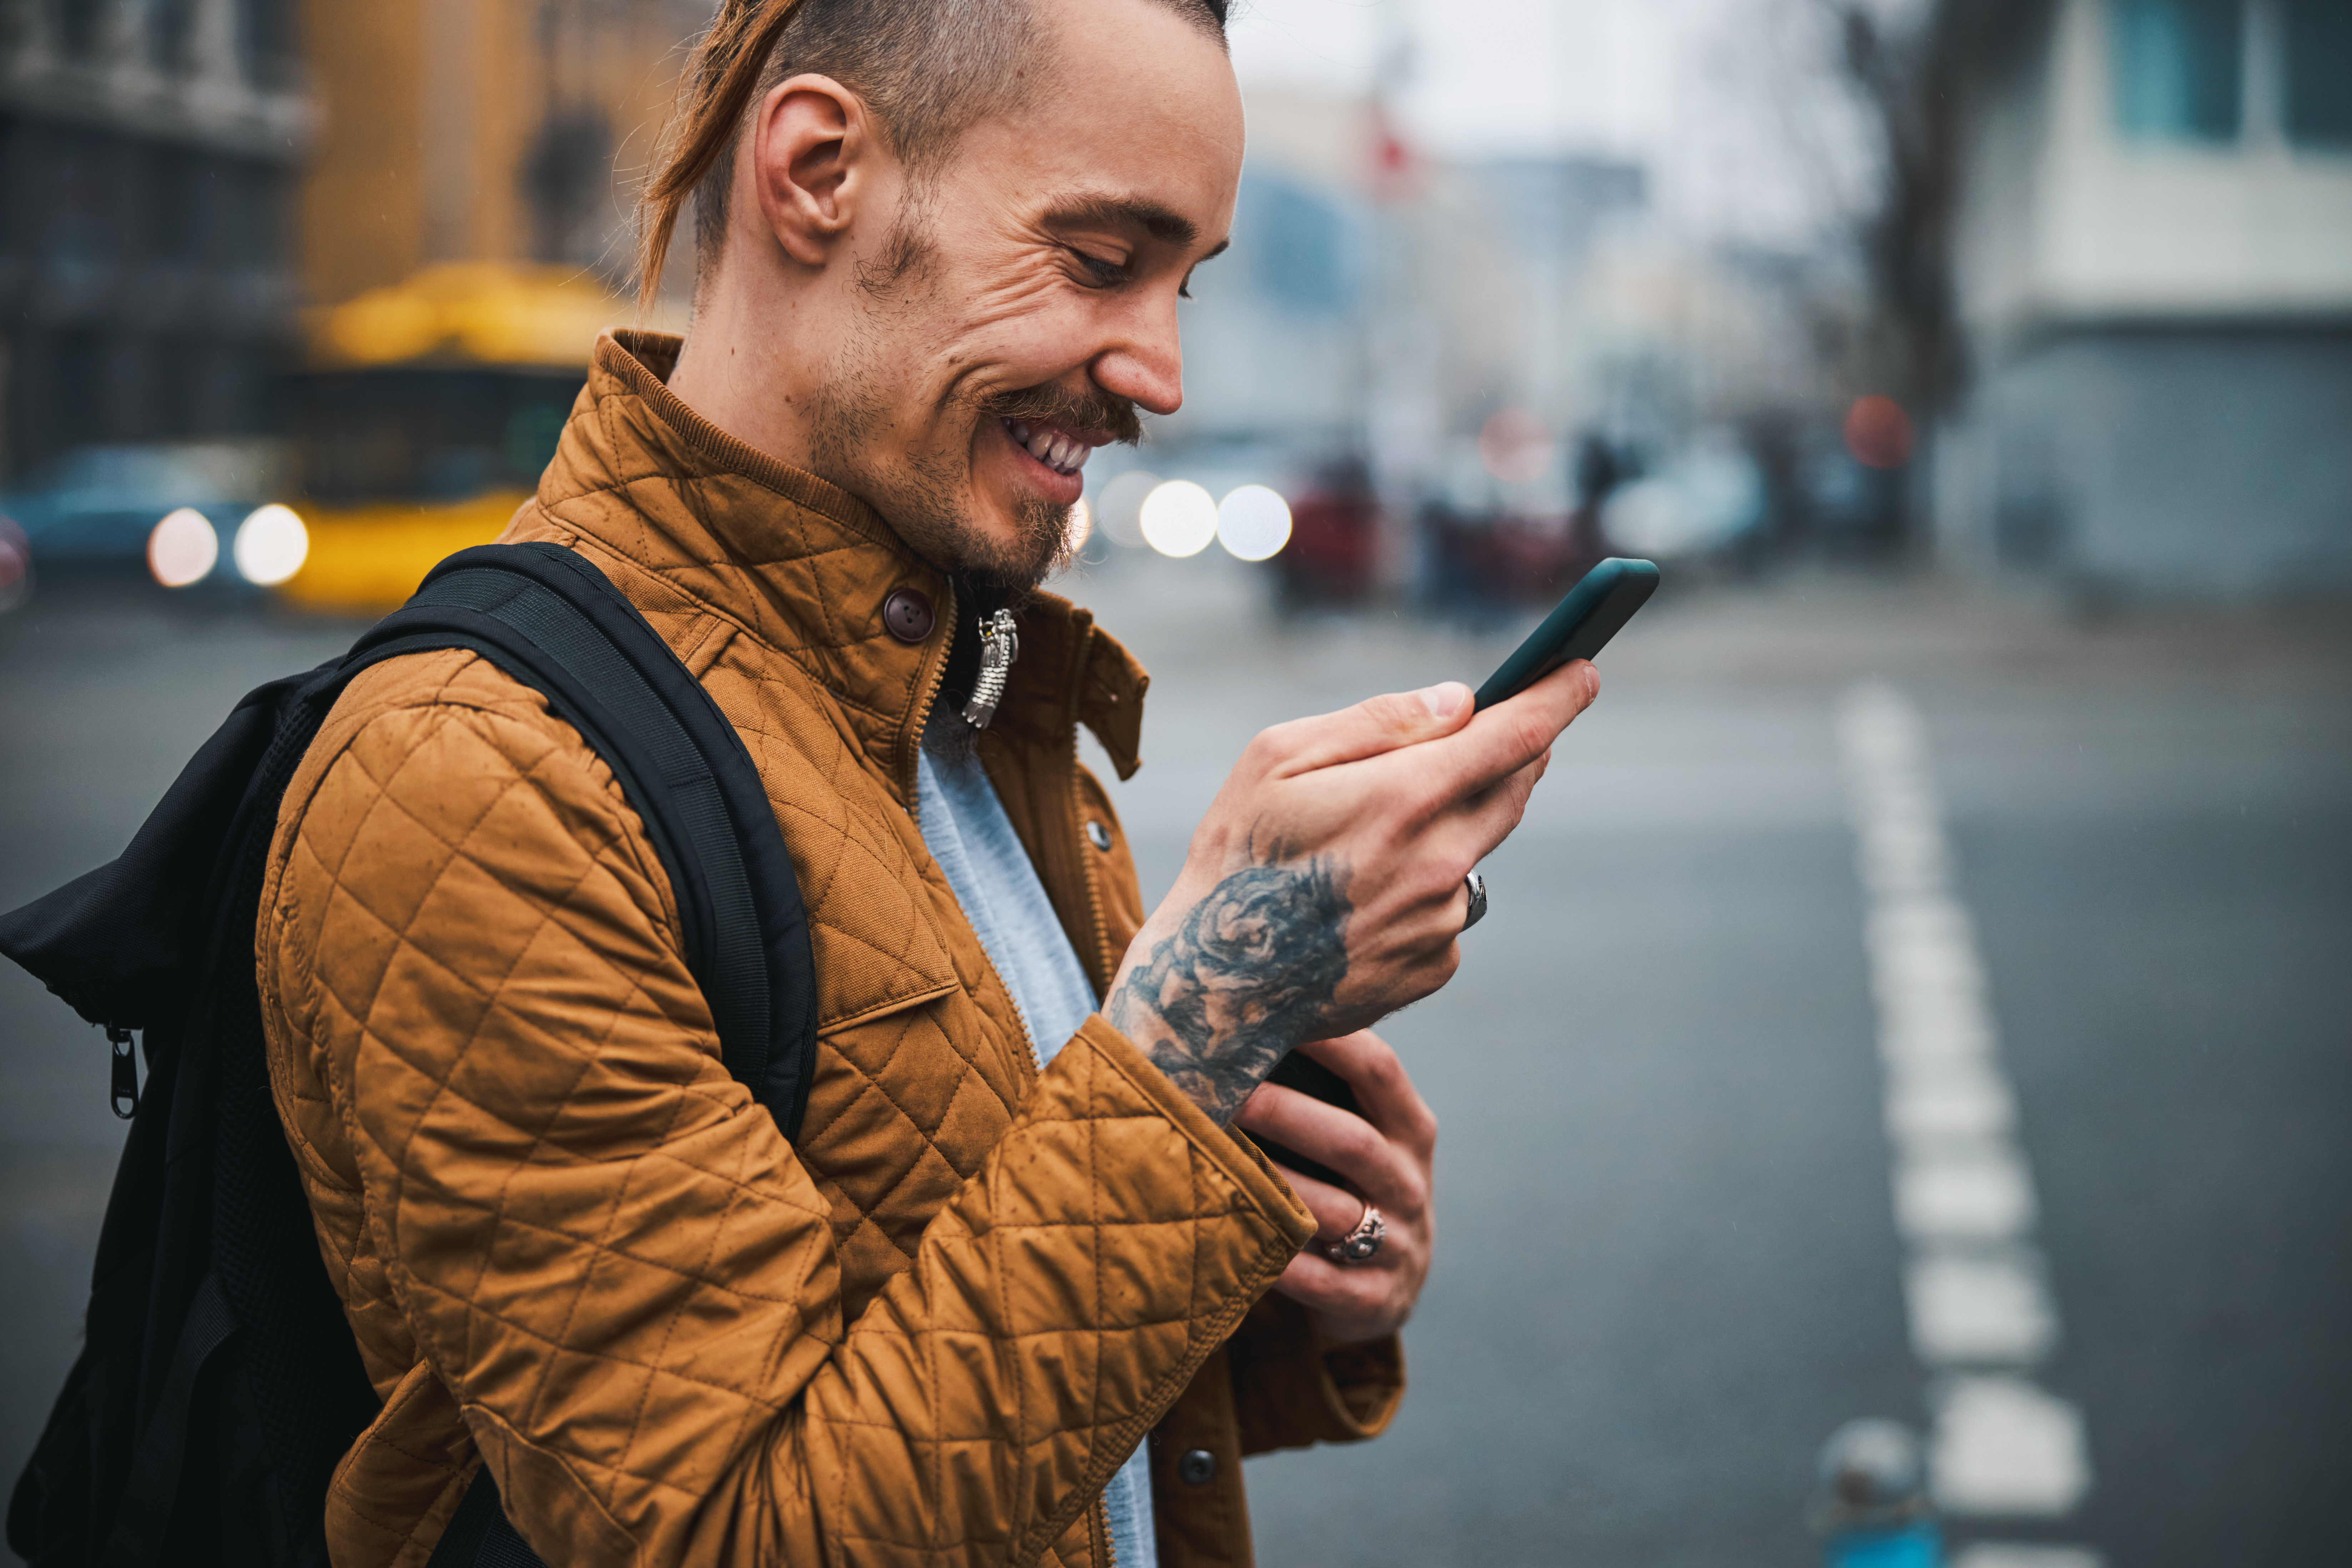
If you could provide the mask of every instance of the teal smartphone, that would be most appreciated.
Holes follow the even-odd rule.
[[[1647,560],[1611,557],[1601,562],[1589,572],[1475,692],[1475,710],[1481,710],[1509,699],[1570,660],[1593,658],[1650,598],[1660,580],[1659,567]]]

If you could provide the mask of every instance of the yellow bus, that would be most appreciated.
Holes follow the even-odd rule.
[[[289,379],[285,408],[310,546],[303,566],[278,590],[294,603],[320,611],[380,614],[405,599],[430,567],[451,552],[493,540],[536,486],[583,383],[594,338],[604,326],[632,319],[633,310],[592,277],[570,270],[480,263],[440,265],[319,313],[310,324],[310,363]]]

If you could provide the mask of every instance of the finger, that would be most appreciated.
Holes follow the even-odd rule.
[[[1461,801],[1432,825],[1433,841],[1448,858],[1474,868],[1513,834],[1522,819],[1534,789],[1549,770],[1548,753],[1486,789]]]
[[[1452,735],[1471,721],[1472,690],[1461,682],[1447,681],[1413,692],[1384,694],[1335,712],[1279,724],[1262,733],[1255,743],[1272,752],[1270,772],[1287,776],[1360,760]]]
[[[1339,1267],[1311,1249],[1295,1256],[1273,1288],[1304,1306],[1334,1318],[1367,1321],[1367,1339],[1401,1326],[1390,1303],[1397,1282],[1382,1258]]]
[[[1286,1181],[1317,1222],[1317,1243],[1334,1242],[1352,1232],[1361,1222],[1368,1207],[1365,1198],[1285,1165],[1280,1167]]]
[[[1366,1119],[1289,1088],[1268,1083],[1257,1089],[1235,1121],[1244,1130],[1269,1139],[1339,1173],[1370,1201],[1395,1213],[1418,1214],[1423,1194],[1402,1153]],[[1359,1212],[1345,1215],[1349,1229],[1361,1217]]]
[[[1384,1291],[1390,1282],[1381,1278],[1379,1257],[1340,1267],[1312,1247],[1293,1258],[1274,1286],[1303,1307],[1336,1314],[1354,1314],[1377,1302],[1367,1299],[1376,1285]]]
[[[1429,818],[1423,829],[1423,846],[1431,853],[1433,868],[1451,874],[1429,883],[1423,891],[1434,912],[1442,906],[1456,917],[1464,912],[1463,879],[1511,836],[1522,819],[1534,789],[1549,770],[1552,750],[1548,747],[1523,767],[1484,789],[1446,803]]]
[[[1298,1048],[1350,1083],[1362,1116],[1388,1138],[1403,1143],[1425,1162],[1433,1155],[1437,1129],[1435,1115],[1412,1081],[1396,1051],[1369,1028],[1339,1038],[1305,1043]],[[1467,888],[1462,896],[1466,914]]]
[[[1477,794],[1538,761],[1567,727],[1598,695],[1598,677],[1590,661],[1576,659],[1511,699],[1477,713],[1471,722],[1416,751],[1411,758],[1386,759],[1401,768],[1409,767],[1422,790],[1433,790],[1440,799],[1458,799]]]

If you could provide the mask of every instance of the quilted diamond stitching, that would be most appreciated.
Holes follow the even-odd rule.
[[[1087,1082],[1061,1084],[1043,1109],[1019,1042],[989,1033],[1005,1027],[1001,1007],[974,1008],[969,994],[944,1010],[932,1005],[848,1029],[824,1047],[834,1094],[890,1129],[887,1141],[915,1154],[878,1169],[867,1161],[856,1192],[823,1175],[822,1135],[807,1152],[814,1186],[800,1188],[790,1204],[815,1222],[798,1230],[786,1263],[761,1277],[773,1286],[765,1300],[798,1309],[829,1247],[845,1254],[844,1240],[871,1237],[894,1259],[882,1298],[858,1319],[851,1336],[870,1350],[896,1342],[919,1362],[929,1425],[909,1441],[902,1414],[828,1403],[825,1421],[844,1436],[864,1429],[906,1447],[929,1478],[929,1497],[904,1518],[877,1519],[851,1493],[849,1463],[835,1469],[829,1488],[836,1541],[893,1545],[929,1562],[952,1561],[947,1527],[957,1455],[1009,1449],[1060,1476],[1073,1474],[1107,1442],[1103,1383],[1094,1374],[1115,1343],[1142,1346],[1172,1332],[1182,1342],[1202,1337],[1197,1312],[1235,1296],[1234,1281],[1278,1260],[1283,1240],[1269,1214],[1181,1135],[1184,1173],[1181,1184],[1152,1196],[1153,1212],[1120,1215],[1104,1212],[1104,1163],[1123,1140],[1175,1136],[1166,1111],[1144,1102],[1087,1049],[1066,1052],[1064,1076],[1084,1073]],[[617,1516],[639,1506],[620,1500],[660,1494],[700,1500],[691,1479],[662,1461],[672,1437],[654,1438],[653,1425],[683,1387],[698,1391],[725,1429],[740,1438],[777,1403],[755,1398],[740,1379],[709,1373],[682,1348],[688,1316],[706,1310],[705,1299],[747,1294],[734,1270],[720,1268],[738,1226],[760,1223],[791,1194],[766,1172],[748,1171],[749,1145],[736,1144],[723,1159],[674,1162],[658,1147],[632,1155],[601,1202],[560,1207],[548,1217],[518,1209],[520,1175],[540,1167],[575,1178],[582,1173],[558,1158],[571,1100],[596,1081],[609,1054],[633,1049],[623,1020],[661,1017],[674,1026],[689,1023],[675,985],[647,974],[605,975],[607,1015],[592,1036],[556,1043],[533,1029],[531,984],[548,959],[541,943],[581,943],[572,926],[574,900],[593,906],[619,885],[634,901],[645,882],[662,891],[658,878],[614,879],[587,868],[505,935],[513,947],[490,982],[461,955],[437,952],[416,923],[454,879],[491,872],[503,846],[497,841],[502,803],[519,789],[562,792],[562,765],[544,746],[492,800],[481,805],[435,868],[428,886],[399,922],[368,909],[367,917],[397,932],[394,963],[405,966],[404,984],[428,972],[455,979],[477,994],[467,1026],[440,1050],[403,1050],[395,1018],[372,1016],[384,998],[380,985],[333,996],[323,1011],[352,1015],[369,1047],[430,1086],[423,1105],[387,1155],[402,1169],[430,1126],[458,1106],[476,1118],[511,1116],[468,1077],[479,1047],[493,1037],[511,1037],[533,1058],[559,1059],[566,1045],[576,1058],[555,1115],[511,1126],[496,1156],[509,1163],[493,1191],[474,1187],[471,1194],[419,1191],[416,1202],[460,1202],[488,1214],[494,1247],[509,1247],[538,1236],[574,1247],[581,1262],[552,1294],[537,1300],[485,1294],[481,1271],[425,1278],[398,1267],[399,1288],[412,1295],[411,1319],[431,1299],[452,1309],[468,1341],[502,1333],[545,1347],[525,1410],[514,1412],[526,1429],[563,1416],[560,1378],[577,1363],[627,1370],[630,1399],[616,1437],[576,1457]],[[818,702],[796,683],[814,678],[787,647],[721,608],[713,611],[748,634],[717,651],[712,681],[740,680],[750,700],[730,702],[790,835],[821,843],[821,853],[802,856],[813,922],[835,950],[887,970],[917,952],[916,927],[938,919],[937,892],[914,880],[904,825],[893,826],[880,812],[898,810],[887,770],[893,732],[906,719],[827,689]],[[1011,1363],[1041,1368],[1062,1365],[1084,1384],[1085,1410],[1066,1426],[1056,1400],[1033,1404],[1047,1388],[1013,1376],[1010,1408],[970,1401],[960,1391],[972,1373],[948,1359],[948,1348],[965,1339],[993,1353],[1026,1345],[1061,1347],[1047,1360]],[[698,476],[682,483],[657,474],[632,473],[625,463],[612,467],[604,484],[567,494],[554,484],[540,511],[543,525],[560,522],[576,497],[621,496],[656,529],[676,529],[665,512],[708,517],[730,500],[721,476]],[[1093,1296],[1083,1323],[1025,1316],[1039,1305],[1011,1292],[1005,1259],[1015,1250],[1066,1244]],[[582,1344],[586,1304],[614,1269],[677,1281],[660,1311],[624,1342]],[[687,602],[680,608],[656,603],[665,633],[684,639],[697,625],[696,603],[755,596],[754,563],[655,563],[648,574]],[[1190,1245],[1151,1249],[1178,1264],[1168,1281],[1177,1289],[1111,1310],[1104,1269],[1110,1251],[1132,1247],[1153,1229],[1186,1235]],[[623,1215],[688,1175],[718,1194],[696,1244],[673,1250]],[[1065,1212],[1034,1194],[1005,1209],[1024,1191],[1008,1173],[1013,1144],[1033,1152],[1073,1142],[1087,1174],[1076,1209]],[[958,1237],[995,1260],[993,1323],[982,1334],[944,1326],[937,1310],[953,1302],[957,1287],[949,1262]],[[878,639],[850,635],[839,623],[834,601],[820,592],[807,596],[822,613],[797,624],[799,652],[819,657],[828,676]],[[682,1127],[700,1138],[721,1097],[699,1080],[673,1086],[667,1131],[640,1128],[633,1136],[661,1145]],[[769,532],[790,581],[805,580],[830,558],[869,553],[872,546],[856,542],[795,551],[793,529]],[[942,1147],[941,1131],[992,1103],[1002,1131],[977,1149]],[[903,924],[880,923],[857,912],[861,877],[895,887]],[[593,868],[637,850],[633,825],[623,819],[610,841],[582,847]],[[765,1328],[771,1365],[780,1348],[818,1328],[783,1312]],[[591,402],[579,416],[601,425],[609,442],[620,443],[620,409],[609,399]],[[1004,1541],[1034,1533],[1043,1521],[1024,1515],[962,1539]],[[349,881],[351,844],[324,877],[360,908],[359,889]],[[923,1073],[938,1074],[941,1094],[925,1094],[919,1110],[904,1090]],[[374,781],[379,797],[397,797],[411,787],[394,768],[392,781]],[[663,928],[662,910],[639,909],[635,916]],[[957,963],[969,986],[987,967]],[[950,1188],[945,1210],[928,1211],[943,1184]],[[394,1218],[410,1194],[397,1175]],[[926,1233],[939,1238],[942,1251],[926,1251],[919,1244]],[[843,1279],[837,1287],[844,1300],[862,1289]],[[707,1015],[689,1020],[707,1034]],[[854,1217],[842,1231],[844,1202]],[[961,1021],[945,1027],[947,1011]],[[822,786],[797,794],[814,779]],[[988,1092],[975,1099],[974,1080]]]

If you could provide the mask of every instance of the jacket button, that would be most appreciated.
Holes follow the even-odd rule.
[[[935,625],[935,616],[929,599],[919,591],[901,587],[888,595],[883,605],[883,619],[889,633],[903,643],[919,644],[929,636]]]
[[[1215,1478],[1218,1461],[1213,1454],[1204,1449],[1193,1449],[1183,1454],[1177,1462],[1178,1478],[1190,1487],[1206,1485]]]
[[[1108,829],[1101,821],[1090,820],[1085,826],[1086,837],[1097,851],[1108,851],[1111,846],[1111,838]]]

